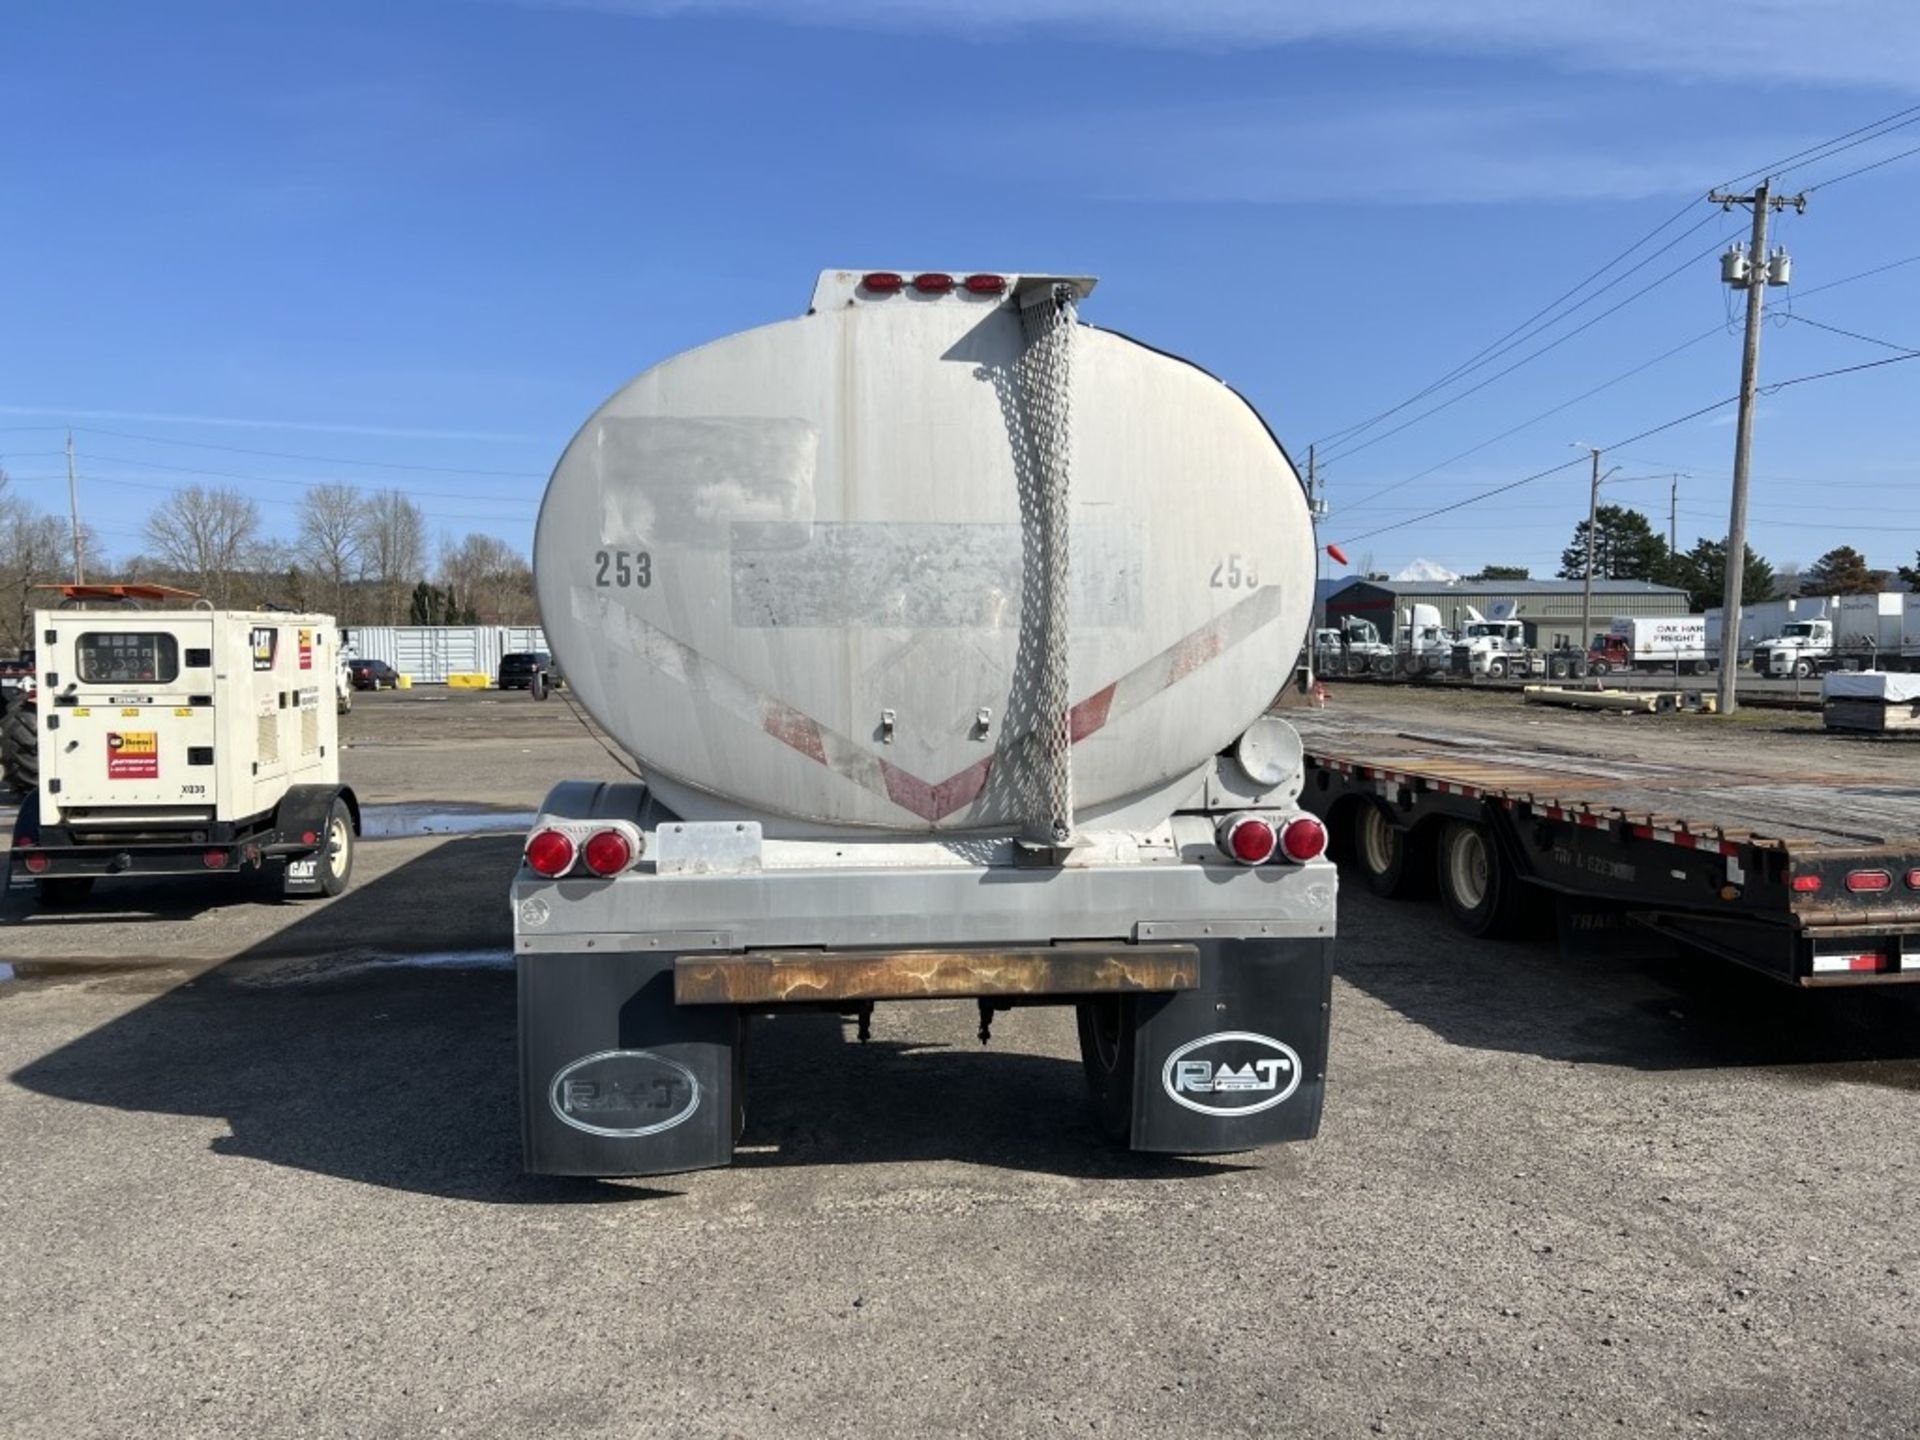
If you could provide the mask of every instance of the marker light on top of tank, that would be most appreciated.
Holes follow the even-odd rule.
[[[1001,275],[986,273],[976,273],[966,277],[964,284],[965,290],[975,294],[1001,294],[1007,289],[1007,279]]]
[[[951,291],[954,285],[953,277],[949,274],[941,272],[926,272],[915,276],[913,282],[914,288],[922,293],[933,294],[942,294]]]
[[[862,287],[870,292],[879,293],[891,293],[899,291],[905,283],[903,277],[895,272],[872,272],[865,275],[862,280]]]

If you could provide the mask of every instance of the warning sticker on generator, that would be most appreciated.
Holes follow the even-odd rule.
[[[108,778],[113,780],[154,779],[158,777],[157,731],[111,732],[107,735],[108,756]]]
[[[312,669],[313,651],[313,631],[309,629],[299,629],[298,634],[298,667],[302,670]]]

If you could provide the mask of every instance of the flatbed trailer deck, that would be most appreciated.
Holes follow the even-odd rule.
[[[1351,870],[1377,894],[1397,897],[1437,892],[1456,924],[1473,935],[1510,933],[1551,912],[1569,951],[1638,948],[1658,939],[1693,946],[1803,986],[1915,981],[1920,972],[1920,786],[1853,773],[1776,773],[1726,766],[1533,750],[1510,743],[1365,730],[1328,718],[1329,723],[1303,723],[1307,770],[1304,804],[1324,819]]]

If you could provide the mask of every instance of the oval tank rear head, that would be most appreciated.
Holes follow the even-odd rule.
[[[1010,831],[1032,812],[1044,748],[1037,702],[1048,637],[1040,595],[1049,558],[1038,456],[1043,384],[1018,309],[1040,278],[1008,275],[1005,293],[866,291],[858,271],[827,271],[808,315],[730,336],[664,362],[630,382],[593,415],[564,452],[543,499],[535,542],[536,589],[550,647],[582,704],[637,760],[662,800],[688,818],[762,818],[770,831]],[[1072,330],[1068,617],[1073,786],[1081,825],[1163,794],[1169,809],[1191,775],[1260,716],[1287,679],[1309,621],[1315,544],[1303,490],[1283,450],[1245,400],[1194,365],[1083,324]]]

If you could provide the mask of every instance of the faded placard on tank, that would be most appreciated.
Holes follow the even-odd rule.
[[[732,621],[743,628],[877,628],[881,629],[1012,628],[1019,625],[1024,574],[1028,563],[1022,526],[1009,523],[821,523],[810,526],[741,522],[731,526]],[[1070,621],[1084,628],[1137,628],[1142,622],[1142,544],[1133,528],[1108,524],[1074,524],[1070,530]]]
[[[817,433],[807,420],[777,417],[646,417],[602,419],[595,432],[593,457],[601,503],[601,543],[607,545],[651,544],[715,550],[727,547],[730,525],[743,519],[774,527],[799,525],[793,540],[802,541],[813,515]]]

